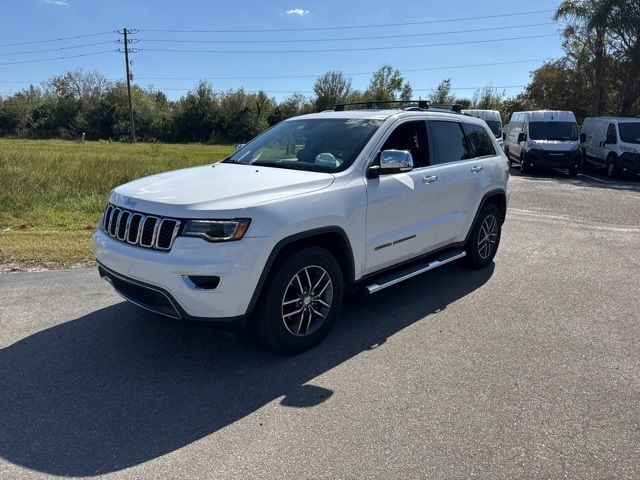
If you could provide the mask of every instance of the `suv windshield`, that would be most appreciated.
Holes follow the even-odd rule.
[[[640,122],[634,122],[632,123],[619,123],[618,128],[620,136],[620,140],[623,142],[628,143],[640,144]]]
[[[266,131],[228,158],[224,162],[266,166],[332,173],[345,170],[352,164],[383,121],[370,119],[301,119],[283,122]]]
[[[545,122],[529,122],[529,137],[533,140],[545,140],[568,141],[574,141],[578,139],[578,132],[576,123],[570,122],[547,121]]]
[[[486,120],[486,122],[490,128],[492,132],[496,138],[501,138],[502,133],[501,124],[499,121],[493,120]]]

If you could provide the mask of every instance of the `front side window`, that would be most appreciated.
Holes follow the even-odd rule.
[[[612,122],[608,127],[607,134],[607,141],[610,143],[615,144],[617,141],[615,129],[615,126]]]
[[[430,121],[430,128],[434,145],[436,158],[434,163],[439,164],[454,162],[467,159],[471,157],[465,136],[460,123],[449,121]]]
[[[425,121],[414,121],[402,124],[396,128],[385,142],[381,150],[387,150],[392,149],[409,151],[413,157],[414,167],[417,168],[429,165],[428,152]]]
[[[372,119],[301,119],[282,122],[257,137],[223,162],[233,163],[333,173],[345,170],[354,162],[383,121]]]
[[[496,154],[492,141],[484,128],[478,125],[466,124],[465,122],[464,127],[467,137],[469,146],[473,153],[474,157],[492,156]]]
[[[620,140],[623,142],[628,143],[640,144],[640,122],[619,123],[618,128],[620,136]]]
[[[574,122],[548,121],[542,122],[529,122],[529,138],[533,140],[567,141],[573,141],[578,140],[578,133],[577,124]]]

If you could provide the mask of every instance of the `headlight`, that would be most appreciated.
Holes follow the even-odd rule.
[[[538,144],[534,142],[529,142],[528,147],[530,149],[534,149],[541,150],[544,148]]]
[[[250,224],[251,219],[235,219],[233,220],[188,220],[182,233],[183,236],[201,237],[208,241],[213,242],[240,240],[245,234]]]
[[[579,145],[577,144],[573,144],[575,145],[572,145],[570,150],[573,151],[577,151],[579,149]]]
[[[639,152],[635,149],[634,148],[621,145],[620,148],[623,153],[637,153]]]

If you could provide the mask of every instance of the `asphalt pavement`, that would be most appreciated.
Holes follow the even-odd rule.
[[[208,325],[184,323],[152,315],[122,301],[93,269],[0,275],[0,479],[104,476],[112,479],[281,478],[497,478],[640,479],[640,180],[611,181],[596,173],[571,178],[560,172],[521,177],[516,171],[510,180],[511,202],[499,252],[490,268],[473,272],[456,263],[425,274],[367,298],[349,298],[340,321],[322,345],[299,356],[282,356],[256,346],[244,338],[216,333]]]

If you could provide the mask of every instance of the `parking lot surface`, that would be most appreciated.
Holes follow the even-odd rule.
[[[470,271],[456,263],[417,277],[368,298],[356,296],[346,302],[340,322],[321,346],[299,356],[280,356],[240,338],[218,334],[205,325],[186,324],[159,317],[122,302],[93,270],[0,274],[0,479],[37,479],[62,476],[120,478],[495,478],[640,478],[640,180],[611,181],[596,173],[570,178],[560,172],[521,177],[516,171],[510,180],[511,202],[495,264],[483,271]]]

